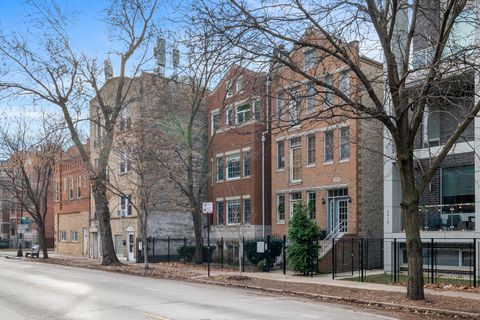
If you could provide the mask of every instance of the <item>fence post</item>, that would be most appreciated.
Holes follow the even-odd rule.
[[[283,251],[282,249],[283,253],[283,273],[285,276],[286,272],[286,235],[283,235]]]
[[[335,239],[333,236],[332,241],[332,249],[331,247],[332,255],[332,279],[335,279],[335,255]]]
[[[433,285],[434,281],[434,265],[435,261],[434,256],[434,240],[432,237],[431,241],[430,250],[430,269],[430,275],[431,281],[430,281]]]
[[[187,240],[185,236],[184,237],[184,247],[186,251],[187,244]],[[184,261],[185,265],[187,263],[187,259],[185,255]]]
[[[267,242],[266,259],[266,268],[267,272],[270,272],[270,253],[269,255],[270,251],[270,235],[268,235],[267,238]]]
[[[477,265],[476,261],[477,257],[477,251],[476,240],[474,237],[473,242],[473,285],[476,289],[477,285],[476,273],[477,271]]]
[[[354,276],[354,239],[352,236],[351,241],[351,275]]]
[[[224,267],[224,240],[222,236],[221,239],[221,249],[222,247],[221,254],[221,264],[223,270]]]
[[[317,273],[318,275],[319,269],[319,238],[317,235],[316,240],[316,245],[314,253],[315,253],[315,262],[316,260],[315,267],[315,273]]]
[[[393,279],[394,283],[397,283],[397,240],[398,239],[394,238],[394,243],[393,266]]]
[[[167,257],[169,263],[170,261],[170,236],[168,236],[167,241],[168,241],[167,244]]]
[[[242,272],[246,271],[245,270],[245,237],[242,237]]]
[[[155,251],[155,237],[152,237],[152,259],[153,257],[152,261],[153,260],[152,262],[156,260]]]
[[[364,240],[365,239],[361,238],[360,245],[360,252],[361,250],[360,257],[360,266],[361,282],[364,282]]]

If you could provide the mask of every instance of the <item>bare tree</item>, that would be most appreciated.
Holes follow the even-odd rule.
[[[18,119],[13,126],[3,125],[0,130],[0,150],[2,161],[2,175],[6,178],[1,181],[3,190],[8,194],[15,205],[25,212],[34,220],[38,233],[38,241],[43,254],[43,258],[48,258],[45,226],[49,208],[48,204],[52,199],[51,181],[56,157],[61,150],[63,142],[63,135],[61,130],[49,128],[45,126],[39,134],[31,134],[32,124],[22,119]]]
[[[419,218],[419,198],[444,159],[461,138],[464,130],[469,127],[480,109],[478,99],[474,103],[473,76],[478,70],[476,62],[479,52],[472,40],[478,26],[478,18],[463,14],[469,9],[474,11],[474,4],[464,0],[431,1],[425,0],[350,1],[340,0],[309,2],[297,0],[287,1],[264,1],[256,3],[228,0],[204,3],[202,13],[218,33],[229,38],[247,53],[255,55],[259,63],[271,61],[272,72],[284,67],[318,87],[315,96],[320,100],[325,100],[328,95],[335,95],[335,103],[306,117],[301,121],[337,121],[346,117],[374,119],[382,123],[390,140],[385,149],[385,156],[389,158],[398,166],[401,183],[401,213],[405,220],[406,242],[409,275],[407,297],[416,300],[424,299],[422,249]],[[429,163],[417,174],[414,150],[422,131],[427,105],[448,105],[449,110],[457,110],[449,136],[436,151],[431,151]],[[348,76],[355,85],[352,92],[346,94],[338,81],[331,82],[320,66],[333,63],[348,70]],[[359,47],[371,57],[383,60],[383,72],[374,75],[364,70],[354,53]],[[297,50],[315,50],[317,54],[314,62],[320,72],[308,72],[301,61],[293,61],[291,53]],[[374,87],[380,83],[385,83],[385,99]],[[464,99],[455,99],[460,96],[473,98],[466,104]],[[412,57],[412,51],[418,53]]]
[[[32,41],[32,35],[2,34],[0,38],[0,54],[4,62],[0,88],[4,90],[4,97],[14,98],[29,97],[44,104],[56,106],[63,116],[73,141],[80,153],[91,180],[96,213],[99,223],[102,248],[102,264],[118,264],[119,260],[115,254],[110,223],[110,214],[107,198],[106,172],[117,121],[122,108],[129,103],[127,99],[132,79],[128,78],[130,67],[133,77],[149,58],[148,53],[150,40],[156,30],[154,18],[157,7],[157,0],[114,0],[105,12],[105,22],[110,32],[109,36],[117,48],[112,54],[118,57],[118,73],[108,89],[104,88],[104,72],[106,78],[113,76],[113,67],[109,62],[102,67],[95,58],[89,58],[82,54],[75,52],[68,35],[66,26],[70,18],[55,1],[47,4],[31,0],[30,4],[36,18],[37,36],[38,42]],[[84,113],[90,100],[95,107],[95,117],[91,119],[92,124],[101,127],[102,135],[99,145],[99,157],[96,167],[92,162],[89,154],[82,144],[79,128],[85,119]]]

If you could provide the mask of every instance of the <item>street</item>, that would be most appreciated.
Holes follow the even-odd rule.
[[[80,268],[75,268],[0,258],[0,301],[1,319],[9,320],[24,319],[158,319],[166,320],[197,319],[318,319],[326,320],[341,319],[393,319],[386,317],[362,312],[343,306],[283,296],[279,297],[251,291],[177,281],[152,279]]]

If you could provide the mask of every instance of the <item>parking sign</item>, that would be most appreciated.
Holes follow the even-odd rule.
[[[204,202],[202,207],[202,210],[203,214],[212,214],[213,212],[213,203],[211,202]]]

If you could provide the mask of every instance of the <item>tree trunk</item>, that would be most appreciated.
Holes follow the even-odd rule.
[[[195,263],[200,264],[203,262],[203,253],[202,232],[203,227],[202,220],[202,216],[199,209],[195,207],[192,207],[192,216],[194,225],[195,241],[196,246],[195,257]]]
[[[422,243],[420,235],[419,202],[419,194],[416,189],[413,161],[413,151],[410,156],[406,156],[399,160],[399,165],[402,188],[401,212],[404,218],[405,222],[406,245],[408,262],[408,273],[407,298],[413,300],[424,300],[423,258],[422,255]]]
[[[100,177],[93,181],[93,192],[94,196],[95,208],[97,214],[97,218],[99,222],[99,232],[101,241],[102,261],[102,265],[117,265],[121,264],[116,255],[114,248],[113,239],[111,230],[110,217],[110,213],[108,205],[107,190],[104,177]]]
[[[48,253],[46,240],[45,229],[45,225],[42,220],[37,222],[38,228],[38,238],[40,247],[42,251],[43,257],[45,259],[49,258],[48,257]]]

